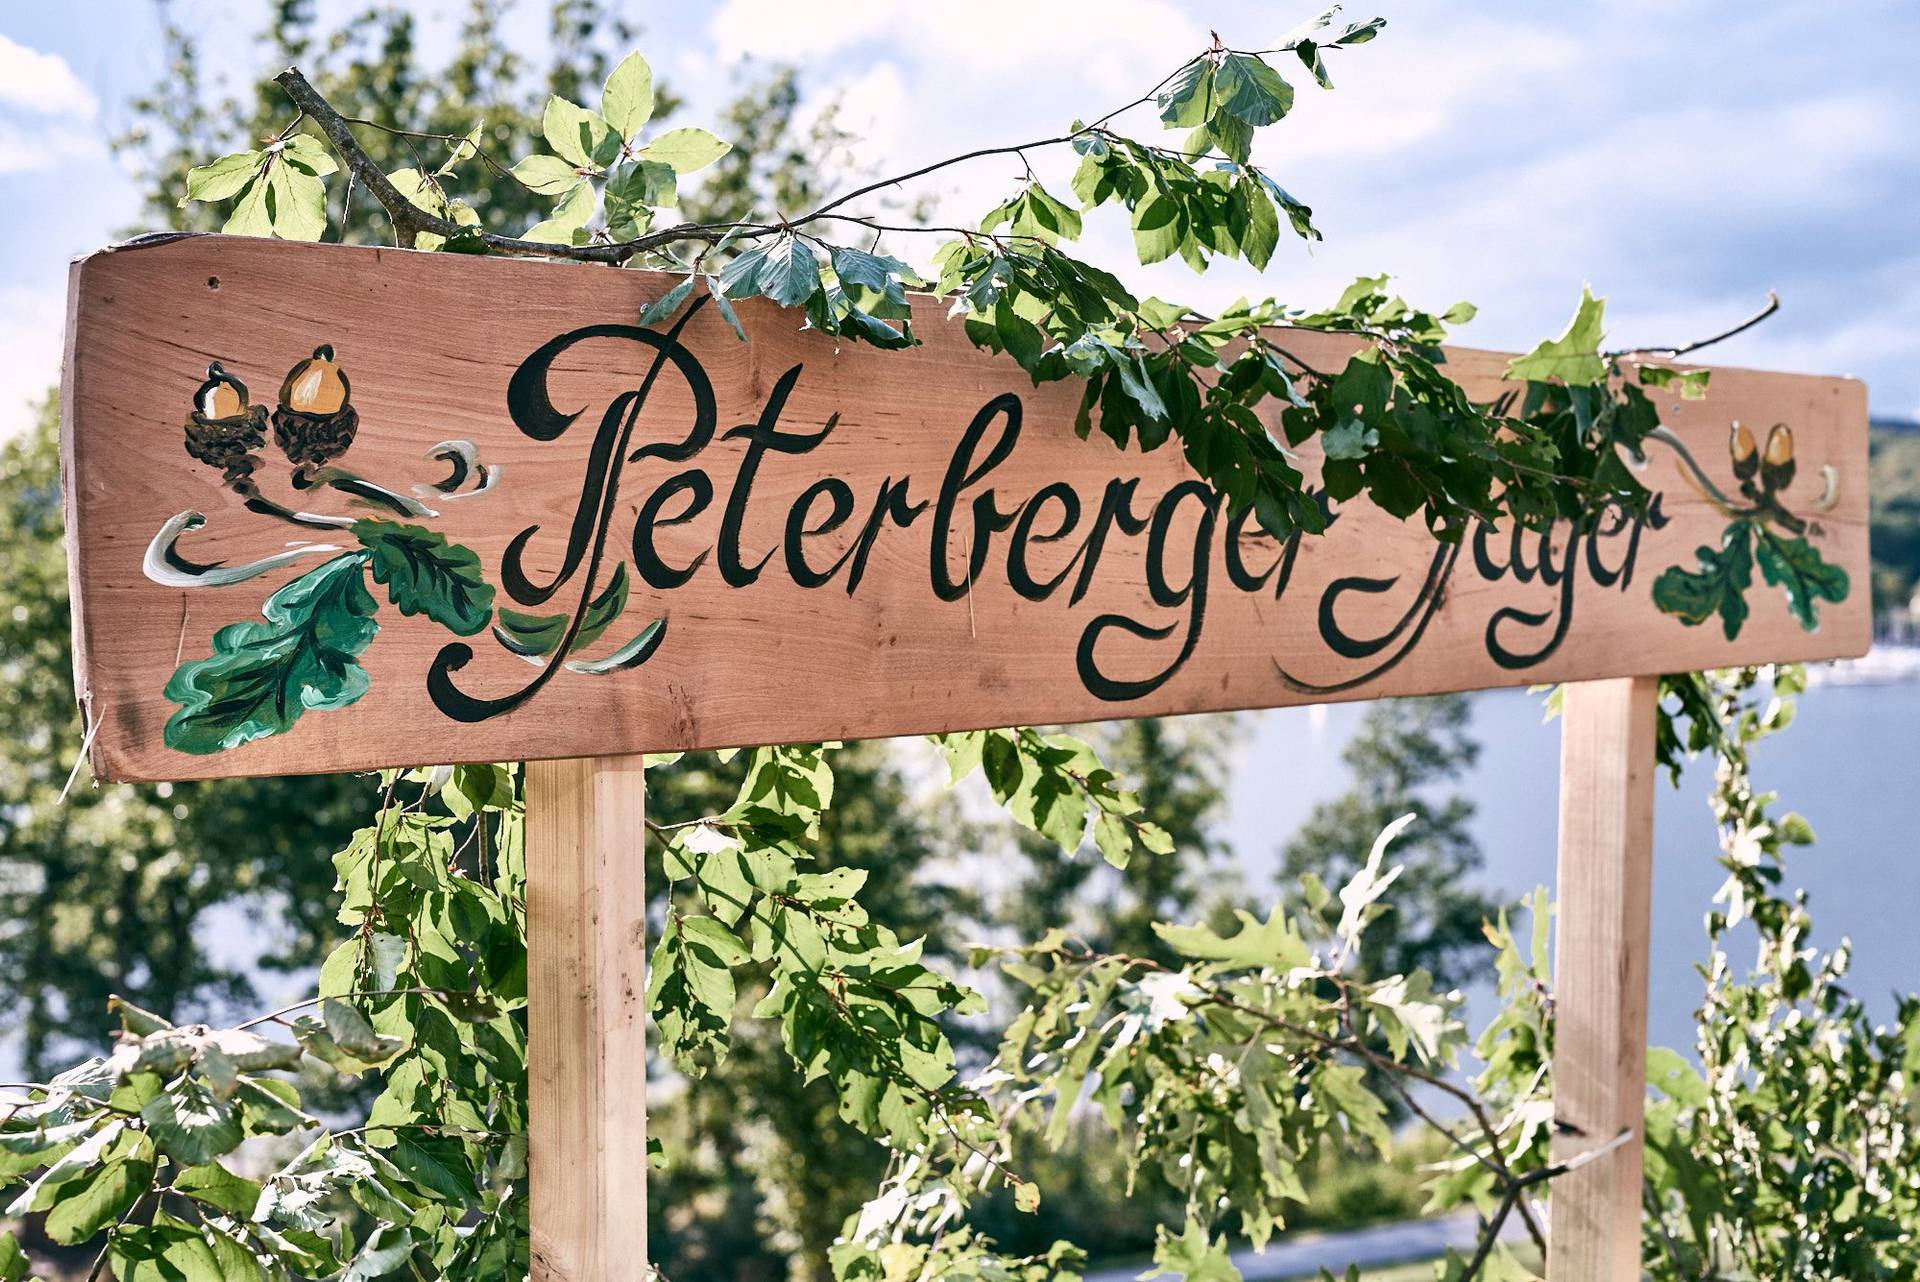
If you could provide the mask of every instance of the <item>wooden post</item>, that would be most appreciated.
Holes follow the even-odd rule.
[[[529,966],[529,1099],[531,1282],[624,1282],[644,1277],[647,1256],[645,1050],[644,758],[633,756],[529,762],[525,789]]]
[[[1556,956],[1555,1132],[1553,1158],[1560,1163],[1607,1144],[1626,1129],[1632,1137],[1594,1160],[1551,1181],[1548,1282],[1635,1282],[1640,1276],[1641,1201],[1655,729],[1658,678],[1636,677],[1570,684],[1564,690],[1558,874],[1559,929]]]

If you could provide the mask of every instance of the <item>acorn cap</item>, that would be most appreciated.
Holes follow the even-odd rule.
[[[227,372],[218,361],[209,363],[206,380],[195,393],[194,400],[195,409],[204,418],[210,420],[230,419],[244,414],[247,407],[248,392],[244,384]]]
[[[348,380],[335,361],[332,346],[323,344],[315,349],[311,357],[300,362],[289,372],[281,390],[280,400],[284,407],[306,415],[327,415],[339,413],[348,403],[350,392]]]

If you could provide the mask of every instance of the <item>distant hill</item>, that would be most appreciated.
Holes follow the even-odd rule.
[[[1875,614],[1888,609],[1904,609],[1920,579],[1920,420],[1881,415],[1872,419],[1870,440],[1871,536]]]

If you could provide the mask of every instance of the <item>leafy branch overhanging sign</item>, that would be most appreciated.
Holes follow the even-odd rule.
[[[794,329],[762,301],[723,315],[651,273],[211,237],[145,242],[76,262],[65,408],[78,673],[99,775],[159,779],[665,750],[1240,708],[1849,655],[1868,645],[1865,395],[1849,380],[1720,370],[1701,400],[1650,376],[1651,394],[1674,397],[1635,468],[1655,499],[1642,510],[1542,531],[1481,525],[1451,542],[1356,498],[1329,495],[1342,444],[1336,432],[1300,466],[1325,471],[1325,534],[1276,538],[1169,449],[1145,453],[1087,440],[1074,387],[1033,384],[1011,359],[979,352],[930,299],[912,304],[917,348],[886,353]],[[1476,399],[1507,395],[1508,357],[1452,349],[1453,374]],[[1335,334],[1296,332],[1286,344],[1306,364],[1337,369],[1356,344]]]

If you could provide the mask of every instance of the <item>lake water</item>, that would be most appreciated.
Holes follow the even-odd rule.
[[[1786,885],[1808,889],[1816,944],[1830,948],[1844,934],[1854,942],[1852,986],[1880,1019],[1892,1016],[1892,993],[1920,987],[1920,683],[1873,686],[1818,685],[1801,696],[1796,724],[1759,748],[1753,766],[1757,785],[1780,792],[1783,806],[1807,816],[1820,840],[1788,854]],[[1472,829],[1487,857],[1482,880],[1505,900],[1555,882],[1559,725],[1543,722],[1541,698],[1518,690],[1474,695],[1472,731],[1483,747],[1478,764],[1459,786],[1479,807]],[[1707,804],[1712,765],[1697,761],[1676,790],[1661,773],[1656,814],[1649,1031],[1654,1043],[1688,1049],[1701,985],[1691,968],[1704,957],[1703,919],[1722,880],[1714,825]],[[1347,782],[1338,755],[1366,705],[1348,704],[1250,713],[1252,734],[1234,774],[1228,831],[1250,892],[1272,894],[1277,849],[1317,801],[1340,793]],[[1472,1019],[1483,1023],[1489,994],[1473,994]],[[1752,954],[1741,947],[1732,960],[1744,968]]]

